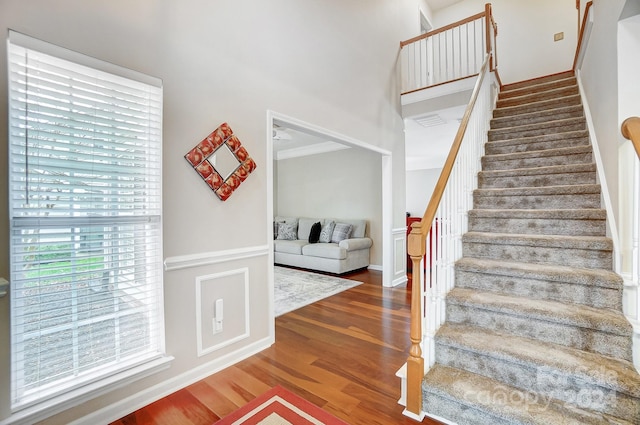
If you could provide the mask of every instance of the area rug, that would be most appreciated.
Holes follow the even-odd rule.
[[[276,386],[239,409],[214,424],[219,425],[254,424],[267,425],[347,425],[346,423],[304,399],[292,393],[280,386]]]
[[[276,317],[297,309],[330,296],[362,284],[361,282],[315,273],[283,267],[275,266],[274,276],[275,314]]]

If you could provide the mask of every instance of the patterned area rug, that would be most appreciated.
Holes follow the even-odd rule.
[[[348,289],[363,284],[361,282],[325,275],[293,269],[283,267],[275,266],[274,278],[275,306],[275,317],[279,316]]]
[[[309,402],[281,387],[277,386],[268,391],[234,412],[214,424],[219,425],[259,424],[264,425],[299,425],[303,424],[316,425],[347,425],[346,423]]]

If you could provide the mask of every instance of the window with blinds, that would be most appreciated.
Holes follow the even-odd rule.
[[[162,90],[160,81],[11,32],[8,45],[9,83],[9,180],[11,277],[11,335],[12,407],[16,410],[114,376],[163,356],[164,346],[162,276],[161,200],[161,154]]]

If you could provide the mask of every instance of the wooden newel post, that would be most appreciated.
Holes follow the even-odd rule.
[[[492,8],[491,3],[485,3],[485,31],[486,53],[491,55],[493,50],[491,34],[493,29],[492,18]],[[491,57],[490,60],[489,70],[493,71],[494,68],[493,63],[493,57]]]
[[[408,237],[408,253],[411,258],[413,267],[412,282],[411,313],[410,334],[411,346],[407,363],[407,394],[406,407],[408,411],[419,416],[422,409],[422,382],[424,375],[424,360],[422,356],[421,341],[422,343],[422,302],[421,298],[422,294],[421,288],[423,283],[421,281],[421,261],[425,254],[425,238],[422,234],[421,228],[422,222],[416,222],[412,224],[412,230]]]
[[[640,159],[640,117],[630,117],[625,120],[621,126],[621,130],[622,134],[626,139],[631,140],[638,156]]]

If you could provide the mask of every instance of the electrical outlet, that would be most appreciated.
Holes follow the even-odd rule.
[[[219,333],[223,331],[223,314],[224,316],[223,307],[223,299],[221,298],[215,301],[214,309],[213,328],[213,333],[215,334]]]
[[[564,32],[560,32],[555,34],[554,35],[554,41],[558,41],[563,40],[564,36]]]

